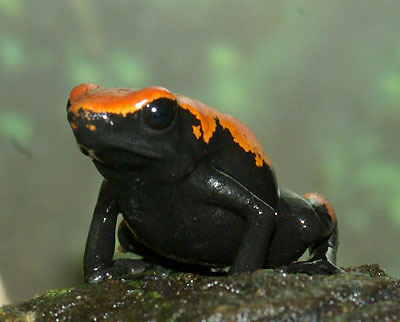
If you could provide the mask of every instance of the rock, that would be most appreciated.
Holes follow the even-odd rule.
[[[242,274],[231,276],[207,276],[188,273],[172,273],[166,276],[155,273],[148,274],[129,280],[111,280],[95,285],[83,285],[72,288],[48,292],[17,305],[7,305],[0,308],[0,321],[74,321],[107,319],[111,321],[288,321],[395,321],[400,318],[400,281],[390,278],[376,265],[364,265],[359,267],[349,268],[342,273],[331,276],[278,273],[270,270],[261,270],[251,274]]]

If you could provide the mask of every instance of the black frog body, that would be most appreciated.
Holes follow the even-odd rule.
[[[87,82],[72,89],[67,108],[69,121],[81,151],[90,157],[104,178],[95,210],[86,246],[84,261],[85,280],[92,282],[129,273],[135,265],[133,261],[113,260],[116,219],[120,212],[124,219],[119,230],[119,240],[124,250],[139,253],[146,259],[168,259],[174,262],[197,265],[203,267],[230,267],[230,272],[248,272],[265,267],[275,268],[285,266],[286,271],[329,274],[336,272],[335,261],[337,245],[337,220],[331,204],[321,195],[314,193],[301,196],[285,189],[278,189],[276,178],[271,164],[258,141],[247,127],[232,117],[221,113],[195,100],[173,93],[161,87],[152,87],[139,90],[123,88],[103,88]],[[308,261],[294,263],[308,248],[313,255]]]

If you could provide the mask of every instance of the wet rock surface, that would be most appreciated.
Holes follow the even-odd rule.
[[[0,321],[77,321],[88,320],[131,321],[292,321],[397,321],[400,317],[400,281],[390,278],[376,264],[347,268],[345,272],[332,276],[310,276],[302,274],[286,274],[274,272],[270,270],[261,270],[251,274],[242,274],[231,276],[207,276],[188,273],[172,273],[166,276],[154,273],[150,273],[131,280],[111,280],[95,285],[83,285],[68,289],[52,291],[19,304],[3,306],[0,310]]]

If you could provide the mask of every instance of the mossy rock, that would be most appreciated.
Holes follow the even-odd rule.
[[[251,274],[242,274],[230,276],[207,276],[188,273],[173,273],[166,276],[154,273],[142,276],[132,280],[111,280],[94,285],[83,285],[69,289],[48,292],[17,305],[7,305],[0,308],[0,321],[85,321],[89,320],[130,321],[352,321],[396,321],[400,315],[400,281],[390,278],[376,265],[364,265],[359,267],[345,269],[344,273],[331,276],[277,273],[270,270],[261,270]]]

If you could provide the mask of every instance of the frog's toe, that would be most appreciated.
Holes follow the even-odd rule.
[[[119,269],[122,273],[121,275],[127,274],[130,275],[136,275],[140,274],[145,270],[150,267],[152,267],[150,263],[142,259],[118,259],[113,261],[113,265],[112,268]]]
[[[305,273],[303,274],[313,275],[317,274],[322,275],[331,275],[336,274],[341,272],[342,270],[326,260],[318,259],[320,260],[310,261],[298,262],[277,268],[276,271],[286,273]]]
[[[105,280],[110,279],[122,277],[132,277],[136,276],[140,274],[152,265],[144,260],[138,259],[118,259],[114,260],[111,267],[103,269],[99,269],[87,278],[87,283],[96,283],[101,282]]]

